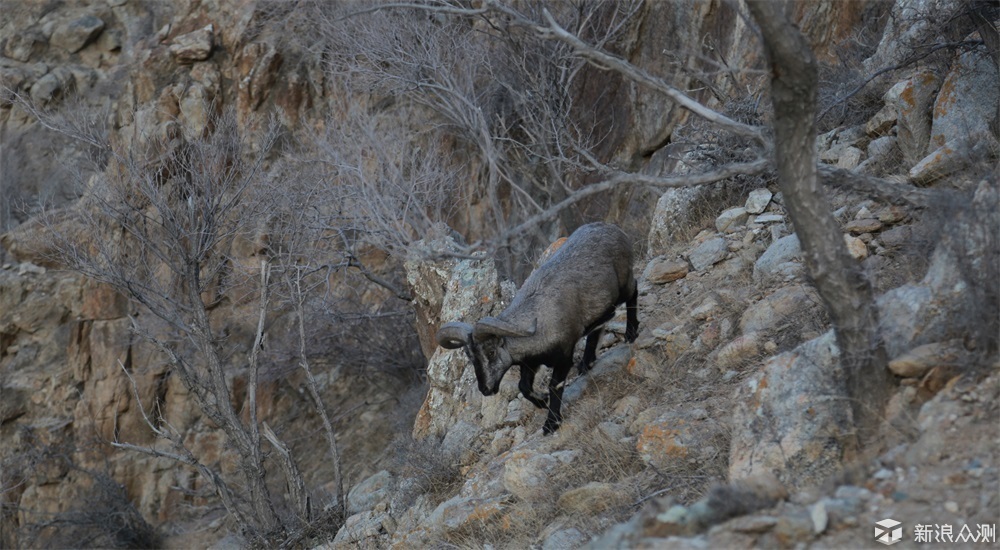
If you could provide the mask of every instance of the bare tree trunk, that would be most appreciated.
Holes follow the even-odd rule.
[[[233,406],[230,397],[231,393],[226,378],[222,359],[211,326],[207,311],[203,306],[200,293],[201,283],[200,263],[188,259],[186,280],[189,303],[195,306],[191,308],[193,316],[191,322],[193,336],[205,360],[212,395],[215,401],[201,408],[206,409],[215,409],[222,420],[220,426],[237,450],[247,486],[248,497],[258,524],[254,527],[260,527],[264,535],[280,525],[266,483],[266,472],[260,442],[259,428],[256,424],[245,426]]]
[[[792,4],[768,0],[747,0],[749,9],[760,28],[771,71],[771,94],[774,112],[773,122],[778,183],[785,198],[785,204],[800,240],[807,268],[833,321],[847,379],[847,387],[861,442],[872,435],[877,427],[890,380],[885,365],[885,353],[878,331],[878,319],[871,286],[858,264],[848,253],[839,227],[828,201],[819,184],[815,143],[818,80],[817,62],[805,37],[790,21],[786,10]]]
[[[319,391],[318,384],[312,372],[307,354],[305,319],[305,295],[301,286],[302,278],[302,273],[296,269],[293,274],[288,275],[293,279],[289,283],[292,291],[298,325],[300,364],[306,376],[307,386],[323,425],[329,446],[330,455],[334,472],[334,484],[335,490],[334,501],[338,513],[346,518],[346,507],[342,471],[342,463],[336,438],[336,434]]]

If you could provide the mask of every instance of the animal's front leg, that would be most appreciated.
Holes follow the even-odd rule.
[[[564,386],[572,360],[571,357],[565,364],[553,368],[552,375],[549,384],[548,415],[543,428],[543,434],[546,435],[550,434],[557,430],[561,424],[562,419],[561,412],[561,404]]]
[[[539,366],[521,365],[521,377],[519,383],[519,389],[522,395],[530,402],[538,408],[545,408],[547,405],[547,400],[545,396],[538,396],[534,391],[534,380]]]

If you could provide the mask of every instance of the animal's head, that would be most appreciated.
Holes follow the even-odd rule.
[[[513,363],[513,359],[507,348],[507,337],[525,337],[534,335],[537,321],[528,329],[494,317],[485,317],[474,325],[460,322],[453,322],[443,325],[437,333],[438,344],[447,349],[464,348],[466,354],[473,363],[479,388],[482,394],[488,396],[496,394],[499,390],[500,382]]]

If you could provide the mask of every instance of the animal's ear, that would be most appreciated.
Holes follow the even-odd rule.
[[[451,322],[442,325],[436,335],[436,338],[440,346],[449,349],[457,349],[468,345],[473,332],[473,326],[467,323],[457,322]]]
[[[473,332],[473,339],[479,340],[485,337],[495,336],[500,337],[508,336],[515,337],[522,337],[534,335],[537,324],[537,319],[532,322],[532,326],[528,329],[510,322],[494,317],[485,317],[475,324]]]

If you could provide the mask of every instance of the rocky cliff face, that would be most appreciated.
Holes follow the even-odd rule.
[[[950,31],[970,46],[891,73],[862,120],[834,126],[817,140],[822,161],[863,174],[906,177],[912,183],[969,190],[968,204],[951,199],[916,210],[842,191],[834,200],[851,253],[878,282],[884,335],[902,385],[889,399],[890,451],[866,454],[858,475],[825,497],[814,489],[852,460],[850,412],[825,398],[837,392],[837,350],[827,321],[802,269],[794,231],[766,180],[732,182],[704,190],[622,193],[594,208],[639,236],[642,334],[632,347],[621,342],[622,318],[613,321],[597,366],[566,388],[566,424],[554,437],[541,437],[542,414],[517,395],[515,368],[494,397],[482,398],[463,353],[435,348],[432,335],[441,322],[498,313],[514,293],[490,258],[462,258],[452,237],[429,235],[420,248],[449,252],[452,258],[413,256],[402,265],[416,321],[409,341],[427,356],[426,387],[382,370],[350,368],[333,357],[319,363],[324,397],[342,413],[336,418],[349,488],[348,517],[329,545],[405,546],[434,544],[575,547],[603,535],[594,547],[671,543],[679,546],[848,543],[880,513],[929,514],[896,493],[928,491],[911,472],[934,471],[953,490],[951,518],[987,522],[999,503],[973,487],[997,485],[996,451],[984,443],[967,448],[961,462],[946,455],[945,423],[986,442],[996,440],[995,353],[996,261],[996,143],[985,122],[997,98],[997,72],[968,27]],[[130,505],[174,546],[206,545],[226,535],[228,526],[206,481],[176,462],[112,449],[107,442],[154,443],[140,411],[161,410],[201,460],[229,474],[239,467],[220,429],[200,414],[187,390],[152,346],[133,335],[130,318],[139,308],[108,287],[64,271],[35,244],[34,204],[73,206],[93,173],[86,145],[45,130],[22,103],[5,100],[0,109],[4,153],[0,196],[0,406],[3,470],[3,544],[31,543],[23,528],[63,516],[85,525],[79,509]],[[111,0],[104,2],[22,2],[4,13],[0,28],[0,82],[39,108],[62,108],[107,117],[112,141],[141,152],[159,137],[203,135],[215,114],[231,108],[244,131],[254,136],[255,114],[273,114],[291,139],[334,118],[345,93],[324,71],[323,57],[281,34],[288,31],[270,3],[235,0],[154,3]],[[749,116],[763,80],[748,69],[761,66],[760,50],[746,20],[728,1],[643,3],[615,48],[636,66],[663,76],[707,105]],[[590,66],[574,98],[581,115],[600,121],[600,160],[653,175],[689,170],[735,154],[658,93]],[[903,0],[894,3],[804,2],[796,15],[821,60],[839,60],[848,37],[874,36],[865,66],[870,73],[906,58],[908,43],[938,36],[933,26],[900,26],[935,6]],[[324,453],[310,449],[319,423],[308,419],[302,378],[278,363],[258,391],[257,414],[289,437],[309,481],[319,488],[331,480]],[[233,303],[212,312],[214,323],[231,334],[253,334],[253,303]],[[232,400],[246,406],[246,377],[233,361]],[[94,497],[108,478],[123,488],[114,498]],[[388,301],[385,291],[364,290],[366,304]],[[233,251],[236,259],[251,260],[259,249],[250,245]],[[709,487],[741,480],[744,484],[714,494]],[[727,493],[742,505],[719,511]],[[385,98],[359,97],[368,106]],[[416,385],[419,399],[403,398]]]

